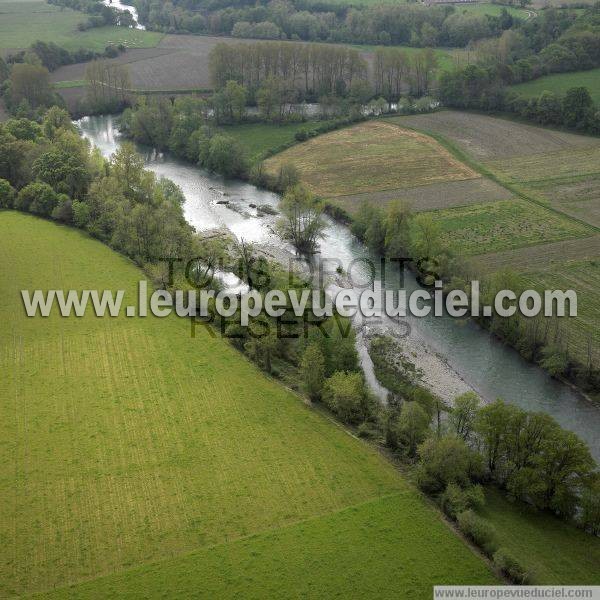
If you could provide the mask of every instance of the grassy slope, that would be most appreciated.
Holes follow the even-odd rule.
[[[1,262],[0,285],[0,395],[3,417],[0,427],[0,504],[0,595],[41,591],[113,574],[155,561],[168,561],[119,575],[109,584],[135,591],[148,584],[156,595],[169,592],[176,573],[187,575],[181,585],[225,592],[244,588],[251,597],[278,586],[290,596],[300,579],[305,590],[327,589],[336,584],[336,593],[373,595],[379,578],[394,570],[399,576],[381,582],[397,595],[407,586],[437,582],[493,582],[487,567],[460,542],[383,458],[311,410],[274,381],[269,380],[225,343],[201,331],[192,340],[187,322],[171,318],[25,318],[20,299],[20,289],[124,289],[130,302],[141,273],[123,258],[80,232],[17,213],[0,211]],[[86,584],[97,596],[107,581]],[[273,567],[289,556],[283,576]],[[327,534],[338,530],[338,519],[347,523],[337,538]],[[225,563],[225,577],[214,568]],[[415,597],[431,597],[424,591]],[[235,541],[259,533],[258,537]]]
[[[535,511],[521,503],[510,503],[497,491],[489,489],[486,495],[486,505],[481,514],[493,523],[498,534],[500,545],[510,550],[526,568],[532,572],[534,583],[550,585],[598,585],[600,581],[600,540],[581,531],[547,514]]]
[[[75,50],[82,47],[101,52],[110,43],[117,44],[122,43],[129,47],[155,47],[163,37],[161,33],[148,32],[120,27],[107,27],[95,28],[82,32],[77,30],[77,25],[87,20],[89,16],[80,12],[62,8],[37,0],[0,0],[0,49],[26,48],[37,40],[53,42],[70,50]]]
[[[511,89],[523,96],[529,98],[539,96],[540,93],[546,90],[554,92],[558,94],[564,94],[569,89],[573,87],[587,87],[596,104],[600,104],[600,68],[596,69],[567,73],[548,75],[532,81],[512,86]]]
[[[449,553],[458,545],[441,522],[432,524],[429,513],[421,501],[410,494],[379,500],[345,509],[339,512],[285,528],[192,553],[180,559],[143,567],[51,594],[50,598],[87,598],[95,596],[120,598],[130,596],[154,597],[160,593],[167,597],[246,598],[293,598],[374,597],[431,598],[431,582],[445,581],[448,577],[448,566],[439,562],[439,553]],[[420,550],[424,530],[432,543],[428,552]],[[464,568],[459,567],[452,580],[465,580]],[[473,580],[489,582],[489,575],[472,575]]]

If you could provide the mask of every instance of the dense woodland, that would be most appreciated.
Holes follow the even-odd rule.
[[[240,0],[225,3],[211,0],[175,0],[171,2],[160,2],[156,0],[135,0],[141,22],[150,29],[174,33],[181,32],[190,33],[221,34],[262,39],[279,39],[392,45],[431,46],[452,46],[461,47],[472,41],[496,35],[513,26],[513,17],[506,11],[497,17],[463,13],[451,6],[426,6],[415,4],[353,6],[325,1],[313,2],[302,0],[278,0],[249,4]]]
[[[488,40],[478,45],[477,63],[440,75],[438,95],[445,105],[461,108],[471,108],[492,111],[508,111],[543,124],[559,125],[600,134],[600,116],[586,88],[573,88],[563,98],[551,92],[543,92],[538,99],[526,100],[521,98],[506,86],[526,81],[548,74],[600,67],[600,2],[577,17],[565,11],[545,10],[540,13],[539,17],[525,24],[520,31],[509,31],[496,40]]]

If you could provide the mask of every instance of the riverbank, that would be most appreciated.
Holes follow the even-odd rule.
[[[472,322],[458,321],[449,317],[431,317],[411,320],[414,335],[425,342],[433,355],[443,356],[448,366],[486,401],[501,398],[526,410],[549,413],[565,428],[576,432],[590,447],[594,456],[600,459],[600,440],[597,435],[600,425],[600,410],[570,388],[551,378],[535,365],[525,362],[516,351],[498,341]],[[184,207],[186,219],[199,231],[224,227],[239,239],[258,245],[266,243],[280,249],[286,247],[274,233],[275,215],[258,216],[250,206],[268,204],[277,209],[279,198],[276,194],[258,189],[253,185],[235,180],[228,180],[172,158],[167,155],[159,156],[141,149],[146,158],[146,168],[175,182],[182,190],[186,199]],[[348,228],[327,217],[326,237],[321,242],[320,260],[328,258],[338,260],[346,266],[352,263],[359,265],[370,259],[377,266],[380,258],[372,255],[352,235]],[[83,134],[108,157],[118,148],[120,141],[113,117],[91,117],[78,122]],[[420,287],[411,272],[406,271],[403,285],[408,293]],[[231,201],[245,208],[241,214],[218,202],[223,200],[223,193]],[[447,373],[442,364],[428,369]],[[388,287],[397,289],[398,282],[387,280]],[[361,359],[368,368],[366,351],[361,353]]]

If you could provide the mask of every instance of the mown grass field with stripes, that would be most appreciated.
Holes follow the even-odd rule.
[[[132,303],[141,274],[133,264],[80,232],[16,212],[0,210],[0,320],[0,397],[3,418],[0,424],[0,597],[38,593],[67,597],[122,597],[132,593],[166,597],[283,596],[333,595],[370,597],[380,590],[397,597],[430,598],[432,583],[491,583],[496,580],[485,563],[466,546],[398,472],[375,451],[303,403],[302,399],[268,378],[221,339],[200,328],[192,339],[187,320],[131,317],[26,318],[20,295],[20,289],[125,289],[125,304]]]

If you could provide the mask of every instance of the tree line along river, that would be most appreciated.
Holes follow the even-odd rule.
[[[470,321],[431,316],[407,319],[414,342],[426,344],[436,353],[471,387],[486,401],[501,398],[526,410],[544,412],[553,416],[562,426],[575,432],[588,444],[595,459],[600,462],[600,408],[592,404],[570,387],[553,379],[540,368],[526,361],[516,352]],[[175,182],[185,194],[184,211],[186,218],[198,231],[225,226],[237,237],[252,243],[268,244],[289,249],[272,231],[276,216],[258,215],[253,207],[267,204],[276,208],[279,200],[277,195],[241,181],[227,180],[193,166],[141,148],[148,169]],[[354,238],[347,227],[327,218],[326,236],[320,243],[320,257],[341,260],[345,266],[354,261],[353,273],[356,279],[367,278],[366,267],[361,259],[370,258],[376,266],[380,261]],[[115,119],[111,116],[85,117],[77,122],[82,134],[108,156],[118,148],[120,141]],[[359,352],[369,383],[380,396],[383,391],[373,376],[372,365],[359,334]],[[419,287],[413,275],[406,271],[403,283],[408,293]],[[388,274],[385,286],[390,289],[398,289],[398,278]],[[388,319],[383,325],[389,330],[395,327],[405,332],[407,323],[397,324]]]

